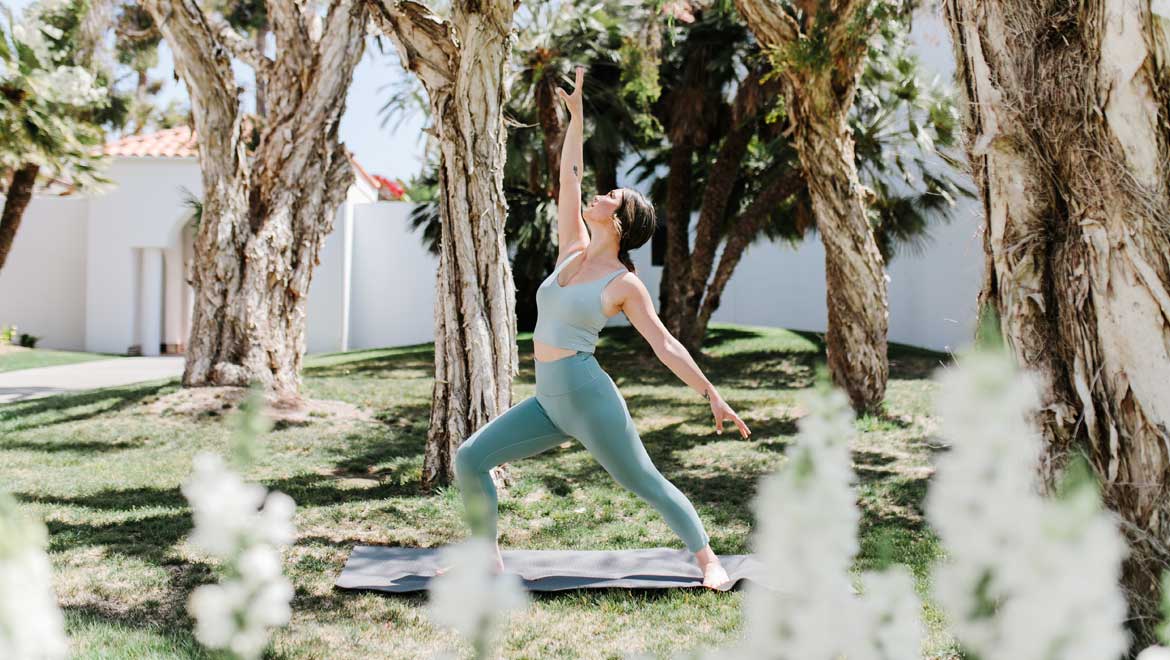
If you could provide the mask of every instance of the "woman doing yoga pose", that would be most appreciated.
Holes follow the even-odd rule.
[[[582,213],[581,188],[583,133],[582,103],[583,67],[577,67],[574,93],[556,90],[569,109],[570,120],[562,152],[558,211],[559,253],[556,266],[537,291],[538,321],[533,335],[537,394],[518,403],[474,432],[456,451],[454,472],[468,512],[476,496],[483,509],[478,516],[466,516],[477,532],[496,542],[497,495],[488,470],[501,463],[535,455],[576,437],[614,479],[652,505],[696,557],[707,587],[718,588],[729,578],[708,543],[709,538],[691,502],[655,468],[642,443],[623,398],[610,376],[600,367],[593,354],[599,333],[610,317],[622,311],[653,348],[656,355],[678,377],[708,400],[720,433],[725,421],[733,421],[745,439],[751,431],[708,381],[681,343],[671,336],[658,317],[646,287],[636,275],[628,251],[644,244],[653,234],[656,220],[653,206],[638,192],[622,187],[594,197]],[[496,567],[500,572],[505,567],[496,545]]]

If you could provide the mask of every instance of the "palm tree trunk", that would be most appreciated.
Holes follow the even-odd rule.
[[[1166,38],[1147,4],[1096,0],[1067,7],[1023,0],[946,0],[945,11],[956,54],[958,80],[965,97],[969,159],[986,211],[985,247],[987,268],[980,299],[997,310],[1003,335],[1018,361],[1038,377],[1042,405],[1035,418],[1047,441],[1039,470],[1044,485],[1052,489],[1070,452],[1083,446],[1099,478],[1105,503],[1118,513],[1132,549],[1123,570],[1136,649],[1153,642],[1158,610],[1161,571],[1170,563],[1170,282],[1170,229],[1165,221],[1170,204],[1167,182],[1170,87],[1162,69],[1168,55]],[[1061,26],[1056,39],[1051,26]]]
[[[689,262],[690,254],[689,232],[692,188],[692,160],[694,149],[685,139],[673,144],[670,148],[666,211],[666,255],[661,287],[663,293],[662,306],[659,315],[665,326],[674,337],[682,336],[684,308],[683,293],[687,290],[690,274]]]
[[[473,431],[511,407],[511,383],[518,370],[514,285],[504,237],[507,208],[502,185],[507,143],[502,113],[506,98],[504,70],[511,53],[510,35],[514,4],[505,0],[477,3],[454,3],[450,19],[439,18],[421,3],[368,0],[377,25],[394,43],[405,66],[416,73],[427,91],[441,152],[439,188],[442,229],[439,267],[436,276],[435,343],[435,376],[429,432],[425,448],[422,481],[424,489],[454,481],[453,456],[456,449]]]
[[[819,233],[824,244],[828,317],[825,338],[828,366],[834,382],[848,393],[853,408],[860,413],[878,410],[884,398],[888,374],[887,343],[888,321],[887,289],[883,261],[866,212],[866,205],[856,168],[852,138],[846,117],[853,96],[826,95],[827,90],[805,88],[793,91],[797,101],[793,104],[794,140],[805,176]]]
[[[536,85],[534,95],[545,148],[545,190],[551,200],[558,200],[560,179],[558,175],[562,144],[564,139],[565,124],[558,112],[558,106],[560,102],[555,93],[558,83],[554,76],[545,74]]]
[[[4,267],[25,211],[32,197],[39,166],[31,163],[25,163],[15,169],[8,189],[2,214],[0,218],[0,271]]]
[[[723,139],[704,187],[693,250],[690,256],[690,278],[685,284],[680,340],[690,353],[700,352],[708,324],[699,318],[720,239],[720,230],[741,171],[741,166],[753,136],[756,132],[761,99],[775,93],[775,84],[764,90],[760,85],[761,71],[754,69],[739,84],[732,110],[732,126]],[[742,220],[735,225],[737,231],[757,225]],[[724,287],[720,286],[716,296],[720,295]]]
[[[787,169],[768,186],[754,197],[750,205],[739,218],[727,240],[711,281],[706,284],[701,306],[696,315],[693,330],[697,337],[705,336],[713,313],[718,309],[722,295],[746,248],[759,232],[770,213],[785,200],[798,192],[804,183],[799,172],[793,169]]]
[[[834,382],[848,394],[855,412],[880,412],[888,378],[887,338],[888,308],[884,265],[866,211],[866,192],[858,180],[852,137],[846,120],[865,59],[868,41],[882,15],[863,0],[840,0],[828,18],[818,14],[824,3],[800,0],[802,19],[788,14],[779,3],[762,0],[736,0],[736,7],[761,44],[780,60],[779,73],[785,82],[794,139],[809,190],[817,226],[825,248],[828,317],[826,339],[829,368]],[[791,61],[787,58],[797,42],[816,50],[809,61]]]

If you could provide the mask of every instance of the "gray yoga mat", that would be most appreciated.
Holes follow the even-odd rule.
[[[506,572],[519,575],[529,591],[553,591],[596,588],[678,588],[702,587],[702,574],[691,553],[680,549],[651,548],[616,550],[501,550]],[[402,593],[426,590],[428,582],[440,565],[440,548],[420,548],[358,545],[354,547],[336,583],[337,588]],[[718,555],[731,580],[720,591],[737,589],[742,581],[750,580],[774,590],[776,586],[768,584],[763,564],[751,555]]]

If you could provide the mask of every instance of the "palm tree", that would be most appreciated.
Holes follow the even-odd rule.
[[[66,179],[75,190],[108,182],[100,173],[105,161],[95,149],[104,141],[103,123],[119,123],[125,107],[123,99],[111,90],[108,72],[97,66],[93,56],[96,40],[86,25],[89,3],[76,0],[63,3],[34,3],[28,6],[19,20],[5,9],[8,26],[0,26],[0,123],[0,171],[8,181],[3,211],[0,215],[0,269],[5,263],[39,176]],[[23,35],[18,39],[15,27],[19,25]]]
[[[810,195],[791,136],[791,119],[783,112],[778,79],[766,75],[770,67],[740,20],[729,7],[698,8],[697,19],[676,51],[669,52],[664,69],[663,122],[670,122],[675,107],[703,107],[715,127],[704,148],[692,148],[694,159],[669,170],[666,182],[656,182],[651,188],[656,203],[669,206],[671,189],[702,190],[701,194],[681,194],[674,217],[683,217],[675,237],[690,235],[689,214],[699,212],[692,246],[680,239],[672,262],[669,247],[666,267],[676,286],[662,290],[667,322],[691,352],[700,350],[711,316],[747,245],[760,238],[797,242],[816,227]],[[954,157],[947,152],[955,139],[955,109],[941,87],[921,82],[916,61],[909,54],[904,31],[881,35],[862,73],[859,92],[849,117],[860,179],[873,194],[871,206],[878,248],[887,262],[897,250],[920,248],[930,219],[946,220],[953,197],[967,192],[955,182]],[[672,144],[651,153],[639,166],[645,178],[668,166],[679,150]],[[705,72],[718,77],[703,88],[686,84],[687,63],[690,58],[708,62]],[[710,43],[720,44],[728,60],[707,58]],[[695,128],[688,123],[683,135],[695,135]],[[724,89],[734,90],[730,100]]]
[[[885,272],[867,209],[868,193],[859,180],[848,118],[872,37],[895,22],[909,4],[898,0],[848,0],[830,5],[820,0],[736,0],[737,9],[769,56],[784,87],[786,112],[826,254],[828,325],[825,339],[830,372],[835,383],[848,393],[855,411],[862,412],[881,409],[888,377],[887,337],[888,317]]]

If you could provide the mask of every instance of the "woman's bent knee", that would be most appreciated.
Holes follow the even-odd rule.
[[[454,457],[453,464],[457,479],[462,479],[470,476],[479,471],[478,464],[474,451],[468,445],[470,441],[466,441],[457,448]]]

